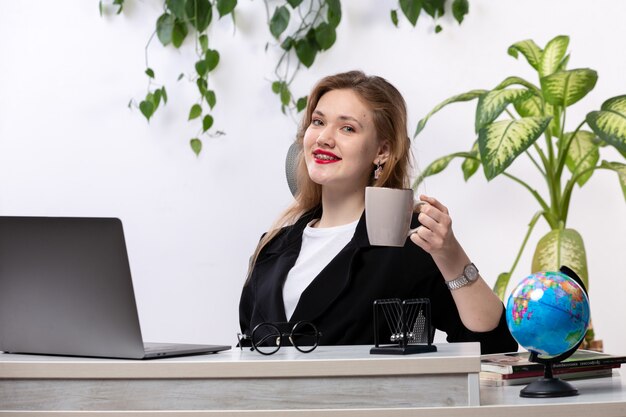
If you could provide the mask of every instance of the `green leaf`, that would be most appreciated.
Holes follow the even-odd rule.
[[[313,42],[308,39],[301,39],[297,41],[295,46],[296,54],[301,63],[305,65],[308,69],[312,65],[315,59],[317,52],[317,45]]]
[[[528,39],[516,43],[512,45],[508,48],[508,54],[513,57],[517,59],[518,57],[518,53],[520,53],[525,57],[527,61],[535,70],[539,70],[541,58],[543,52],[533,40]]]
[[[436,19],[444,14],[445,12],[444,8],[445,0],[420,0],[422,7],[426,12],[429,15],[434,19]]]
[[[465,16],[469,11],[469,4],[468,0],[454,0],[452,4],[452,12],[455,19],[461,24]]]
[[[202,78],[198,78],[196,82],[199,91],[203,97],[206,92],[208,87],[208,85],[206,79]]]
[[[552,118],[530,117],[515,120],[506,120],[492,123],[479,131],[479,148],[482,162],[487,179],[490,180],[505,171],[507,167],[537,139],[544,131]]]
[[[208,38],[206,34],[201,34],[203,35],[199,36],[198,40],[201,47],[202,53],[204,54],[207,52],[208,48]]]
[[[315,39],[321,51],[329,49],[335,43],[336,39],[336,33],[334,27],[322,21],[315,29]]]
[[[195,68],[197,73],[200,77],[204,77],[206,74],[208,69],[208,65],[206,61],[204,59],[197,61],[195,64]]]
[[[514,107],[518,114],[522,117],[539,117],[543,115],[542,108],[543,110],[544,104],[543,99],[534,95],[532,95],[525,100],[519,101],[513,103]]]
[[[153,79],[155,76],[154,72],[151,68],[147,68],[145,71],[146,75],[151,78]]]
[[[148,95],[148,97],[150,97],[149,101],[152,101],[154,107],[155,112],[161,101],[161,94],[162,94],[160,89],[158,89],[153,92],[153,93]]]
[[[275,94],[279,94],[281,90],[283,82],[279,81],[274,81],[271,86],[272,90]]]
[[[565,142],[571,142],[565,161],[566,165],[572,174],[576,174],[588,168],[594,167],[599,160],[600,156],[599,151],[599,147],[594,140],[596,136],[591,132],[581,130],[576,133],[576,136],[572,138],[573,132],[565,134]],[[581,187],[585,184],[592,175],[594,171],[590,171],[577,178],[576,182]]]
[[[486,93],[487,93],[487,90],[471,90],[471,91],[454,96],[447,99],[440,103],[434,108],[422,119],[418,123],[416,130],[414,134],[414,138],[422,131],[430,117],[447,105],[452,103],[469,101],[477,98]]]
[[[205,60],[207,64],[207,68],[208,72],[210,72],[217,67],[218,63],[219,65],[220,56],[219,52],[215,50],[209,49],[206,52],[205,56]]]
[[[214,91],[212,90],[208,90],[204,93],[204,97],[208,104],[211,110],[212,109],[213,109],[216,104],[216,95]]]
[[[541,77],[547,76],[557,71],[565,56],[569,42],[569,36],[558,36],[548,42],[542,54],[538,70]]]
[[[470,154],[476,158],[465,158],[464,162],[462,163],[461,168],[463,173],[464,179],[467,182],[477,171],[481,164],[479,151],[478,146],[478,141],[475,141],[471,150]]]
[[[287,29],[289,23],[290,17],[290,12],[285,6],[281,6],[276,8],[272,17],[270,21],[270,32],[277,40],[283,32]]]
[[[293,47],[295,43],[294,40],[291,36],[287,36],[283,42],[281,43],[281,47],[283,50],[288,51]]]
[[[187,0],[185,7],[186,14],[190,21],[193,27],[199,32],[203,32],[209,25],[212,19],[212,10],[211,3],[207,0]]]
[[[597,135],[604,141],[613,146],[621,153],[626,153],[626,95],[610,98],[602,104],[600,111],[594,111],[587,114],[586,121],[596,135]]]
[[[560,106],[567,107],[577,102],[590,92],[595,86],[598,77],[596,71],[589,69],[574,69],[576,70],[563,71],[557,72],[545,77],[541,77],[541,85],[544,92],[545,100],[551,104]]]
[[[397,27],[399,23],[398,18],[397,10],[396,9],[392,9],[390,13],[391,20],[394,26]]]
[[[182,73],[177,77],[177,81],[179,81],[184,78],[184,73]]]
[[[212,116],[210,115],[205,115],[202,121],[203,129],[203,133],[210,129],[212,126],[214,122],[214,120]]]
[[[435,28],[435,33],[439,33],[444,29],[440,26],[442,25],[436,25]]]
[[[161,91],[161,95],[163,99],[165,105],[166,104],[167,104],[168,97],[166,91],[165,87],[164,86],[160,89]]]
[[[287,106],[290,103],[291,99],[291,93],[288,87],[284,82],[283,84],[280,93],[281,103],[283,106]]]
[[[156,30],[157,36],[160,42],[165,46],[172,42],[173,33],[175,21],[175,17],[171,14],[165,13],[158,18],[156,24]]]
[[[185,11],[185,0],[166,0],[166,6],[169,11],[178,19],[183,20],[186,18]]]
[[[402,11],[412,25],[415,26],[420,13],[422,8],[422,0],[399,0],[400,6]]]
[[[511,276],[507,271],[498,275],[496,282],[493,288],[494,293],[503,301],[506,293],[506,289],[510,280]]]
[[[220,18],[232,12],[235,8],[237,4],[237,0],[217,0],[216,5],[219,15]]]
[[[287,4],[288,2],[292,8],[295,9],[297,7],[301,4],[303,0],[287,0]]]
[[[466,158],[471,156],[471,154],[464,152],[458,152],[437,159],[427,166],[418,176],[415,180],[412,186],[413,190],[417,188],[425,178],[435,175],[443,171],[449,164],[454,158],[461,157]]]
[[[327,13],[327,21],[332,27],[336,28],[339,24],[341,20],[342,15],[341,4],[340,0],[325,0],[328,8]]]
[[[194,104],[190,109],[188,120],[192,120],[200,116],[202,112],[202,109],[200,105],[198,104]]]
[[[492,90],[479,97],[476,113],[475,128],[476,132],[492,122],[512,103],[525,100],[533,93],[526,89],[502,89],[500,90]]]
[[[202,142],[201,140],[197,138],[194,138],[190,140],[190,145],[193,151],[196,155],[198,157],[202,149]]]
[[[588,289],[588,274],[586,254],[582,238],[576,230],[572,229],[556,229],[549,232],[541,238],[537,245],[533,258],[532,265],[532,272],[557,271],[564,265],[573,270],[581,279]]]
[[[173,30],[172,37],[172,42],[175,47],[178,48],[181,46],[188,33],[188,28],[186,23],[182,20],[176,19]]]
[[[306,108],[307,104],[307,96],[305,96],[298,99],[296,105],[297,112],[301,112],[302,111]]]
[[[154,105],[149,101],[145,100],[140,102],[139,107],[139,108],[141,112],[148,121],[149,121],[154,112]]]
[[[531,83],[520,77],[513,76],[508,77],[495,87],[494,90],[503,89],[509,86],[514,85],[521,85],[532,91],[535,95],[541,96],[542,94],[541,90],[535,85]]]
[[[615,171],[618,175],[619,180],[625,200],[626,200],[626,165],[621,163],[615,162],[602,161],[601,167]]]

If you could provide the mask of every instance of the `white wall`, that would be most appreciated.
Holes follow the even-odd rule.
[[[119,216],[124,223],[145,340],[233,343],[238,329],[237,308],[248,259],[260,235],[291,199],[284,177],[284,156],[296,129],[294,122],[280,113],[278,103],[269,87],[277,52],[263,50],[270,37],[265,24],[265,10],[262,1],[239,1],[236,34],[230,19],[224,19],[211,31],[211,45],[219,50],[223,58],[211,81],[217,93],[216,125],[228,135],[206,141],[199,159],[188,148],[188,138],[195,136],[197,127],[185,122],[189,107],[196,98],[193,85],[175,80],[179,73],[191,69],[194,55],[188,50],[163,49],[156,41],[150,49],[150,64],[168,88],[170,102],[149,123],[125,104],[145,93],[144,46],[162,9],[158,0],[128,0],[125,15],[99,17],[97,1],[73,0],[62,5],[42,0],[33,2],[2,2],[0,10],[0,215]],[[296,80],[298,94],[306,94],[314,81],[327,74],[355,68],[386,77],[404,93],[410,110],[410,130],[435,104],[452,95],[476,88],[491,88],[510,74],[536,79],[525,63],[506,55],[508,45],[530,37],[542,45],[557,34],[570,34],[571,67],[592,67],[600,76],[596,89],[568,113],[568,124],[572,129],[588,111],[598,108],[607,97],[626,93],[626,56],[623,52],[623,19],[626,3],[606,0],[592,7],[589,2],[569,0],[488,1],[470,0],[470,13],[460,27],[449,17],[443,20],[444,32],[434,35],[432,19],[423,18],[415,29],[402,20],[400,30],[392,27],[387,16],[396,1],[343,1],[344,13],[336,45]],[[421,189],[441,199],[453,213],[456,234],[490,283],[510,266],[532,215],[537,209],[527,192],[500,177],[487,184],[481,172],[466,185],[456,162],[446,173],[429,179]],[[594,325],[608,352],[626,353],[621,310],[626,294],[626,206],[615,175],[600,171],[573,198],[569,225],[583,233],[588,253]],[[468,148],[473,140],[473,103],[455,105],[433,118],[414,146],[418,168],[447,153]],[[527,275],[535,242],[549,229],[540,223],[515,274],[516,281]],[[520,160],[513,167],[522,176],[534,168]],[[606,152],[604,158],[615,158],[616,153]]]

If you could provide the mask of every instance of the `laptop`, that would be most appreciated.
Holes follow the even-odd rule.
[[[220,352],[232,348],[224,345],[187,345],[164,343],[144,344],[141,333],[122,224],[118,218],[22,217],[0,216],[0,352],[135,359],[144,359]]]

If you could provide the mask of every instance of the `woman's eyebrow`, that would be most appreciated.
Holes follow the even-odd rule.
[[[363,128],[363,124],[356,118],[352,116],[346,115],[341,115],[337,117],[339,118],[338,119],[342,121],[349,121],[353,122],[357,124],[362,128]],[[321,111],[317,109],[313,110],[313,114],[318,115],[325,118],[325,114]]]

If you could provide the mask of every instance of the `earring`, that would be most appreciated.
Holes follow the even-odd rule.
[[[376,168],[374,172],[374,179],[377,180],[378,180],[382,172],[382,165],[381,167],[380,162],[379,160],[376,164]]]

